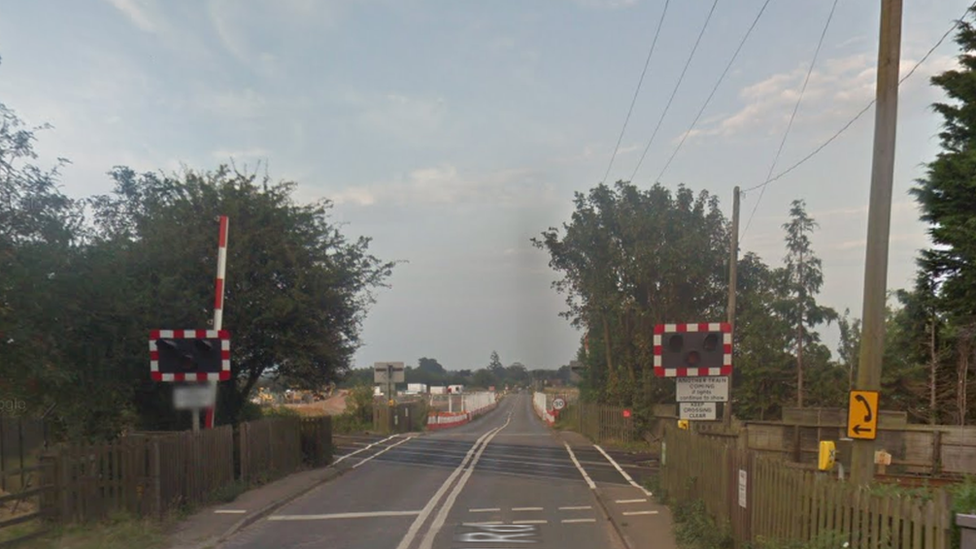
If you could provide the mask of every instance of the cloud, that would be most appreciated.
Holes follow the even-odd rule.
[[[152,9],[148,0],[106,0],[113,6],[129,19],[136,26],[143,31],[155,34],[158,30],[157,26],[154,20],[158,20],[158,14],[149,15]]]
[[[199,108],[213,112],[223,117],[232,119],[249,118],[255,118],[265,113],[267,109],[267,101],[265,97],[249,88],[242,90],[229,90],[198,94],[196,101]]]
[[[218,160],[235,159],[261,159],[269,157],[272,154],[266,149],[258,147],[243,149],[229,149],[225,148],[212,151],[211,156]]]
[[[516,206],[536,204],[551,199],[554,194],[554,186],[543,179],[539,173],[526,169],[506,169],[477,174],[463,173],[454,165],[446,163],[417,169],[392,181],[368,185],[349,187],[336,193],[331,193],[330,198],[337,204],[351,204],[363,206],[370,206],[382,203],[393,203],[397,205],[426,204],[492,204],[508,206]]]
[[[374,94],[365,95],[352,92],[346,94],[345,101],[360,110],[356,121],[369,133],[386,135],[405,142],[416,142],[432,138],[436,135],[442,135],[442,129],[447,119],[448,105],[444,97],[413,97],[398,93]]]
[[[794,129],[810,122],[821,128],[824,122],[838,122],[848,119],[874,99],[876,80],[876,58],[870,53],[858,53],[824,60],[812,72],[794,123]],[[761,131],[774,135],[781,135],[799,96],[809,65],[803,63],[790,70],[775,74],[742,88],[738,95],[743,104],[736,112],[713,118],[689,134],[689,137],[714,136],[727,137],[748,132]],[[930,59],[918,69],[911,79],[902,84],[902,93],[919,88],[925,88],[928,77],[953,67],[957,64],[952,57],[943,56]],[[917,61],[906,56],[900,63],[900,75],[907,75]]]

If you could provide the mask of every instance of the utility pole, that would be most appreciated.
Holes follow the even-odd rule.
[[[884,342],[886,290],[897,113],[897,105],[902,17],[902,0],[882,0],[877,76],[875,129],[865,269],[861,343],[856,388],[862,390],[880,390]],[[873,477],[874,440],[853,440],[851,481],[863,485],[870,483]]]
[[[736,293],[737,285],[737,269],[738,247],[740,189],[737,185],[734,189],[733,204],[732,227],[730,237],[730,256],[729,279],[729,287],[727,313],[727,321],[732,329],[733,339],[735,331]],[[728,400],[723,407],[723,422],[727,430],[731,428],[732,410],[732,379],[730,374]]]

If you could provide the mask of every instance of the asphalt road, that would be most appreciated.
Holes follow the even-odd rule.
[[[622,544],[591,487],[593,483],[626,484],[621,474],[593,448],[573,452],[533,414],[530,394],[516,394],[503,399],[495,411],[467,425],[438,432],[389,438],[342,458],[352,463],[354,470],[315,489],[241,532],[224,544],[223,548],[297,548],[330,547],[356,549],[429,549],[534,547],[623,549]]]

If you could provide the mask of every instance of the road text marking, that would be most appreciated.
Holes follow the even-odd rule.
[[[268,518],[271,521],[290,521],[313,520],[329,520],[340,519],[363,518],[389,517],[408,516],[415,516],[420,515],[421,511],[379,511],[377,512],[359,512],[328,514],[308,515],[275,515]]]

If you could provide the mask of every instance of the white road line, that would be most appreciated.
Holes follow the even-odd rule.
[[[513,523],[511,524],[546,524],[549,522],[546,520],[515,520],[511,522]]]
[[[420,515],[421,511],[380,511],[378,512],[359,512],[328,514],[308,515],[275,515],[268,518],[269,521],[292,521],[315,520],[328,520],[341,519],[364,518],[389,517],[410,516]]]
[[[593,506],[568,506],[564,507],[560,507],[557,509],[562,510],[591,510]]]
[[[461,473],[484,439],[494,432],[494,430],[490,430],[483,434],[467,452],[461,464],[454,470],[428,502],[397,547],[397,549],[409,549],[418,532],[450,486]]]
[[[352,468],[354,469],[359,467],[390,450],[396,447],[409,441],[415,437],[411,436],[395,444],[389,446],[367,458],[362,460],[354,465]]]
[[[518,507],[516,508],[512,508],[512,511],[543,511],[543,507]]]
[[[418,549],[432,549],[433,545],[434,539],[443,526],[458,496],[473,473],[479,459],[494,437],[499,432],[509,425],[512,415],[510,411],[506,421],[501,427],[489,432],[490,433],[455,486],[444,502],[422,541]],[[398,549],[408,549],[406,547]]]
[[[477,509],[469,509],[469,512],[474,513],[475,513],[498,512],[502,510],[499,508],[481,508]]]
[[[387,441],[400,436],[396,434],[376,442],[370,444],[360,449],[350,453],[342,456],[337,459],[332,465],[336,465],[347,458],[351,457],[372,447],[376,445],[381,444]]]
[[[217,514],[242,514],[246,513],[246,510],[228,509],[223,509],[219,510],[215,510],[214,513]]]
[[[614,467],[631,485],[639,489],[648,496],[652,496],[652,493],[647,490],[642,486],[634,481],[630,475],[621,468],[619,464],[598,445],[593,445]]]
[[[583,469],[572,450],[568,443],[564,442],[565,447],[569,454],[571,459],[576,467],[584,478],[587,484],[591,490],[596,490],[596,486],[585,470]]]
[[[497,525],[501,525],[505,523],[502,521],[483,521],[485,522],[467,523],[461,523],[465,526],[476,526]]]
[[[648,501],[645,497],[641,499],[617,500],[615,502],[615,503],[620,504],[643,503],[644,503]]]
[[[622,514],[626,516],[643,515],[655,515],[659,513],[658,511],[635,511],[631,512],[625,512]]]
[[[582,518],[580,519],[564,519],[560,522],[566,524],[579,523],[593,523],[597,520],[593,518]]]

